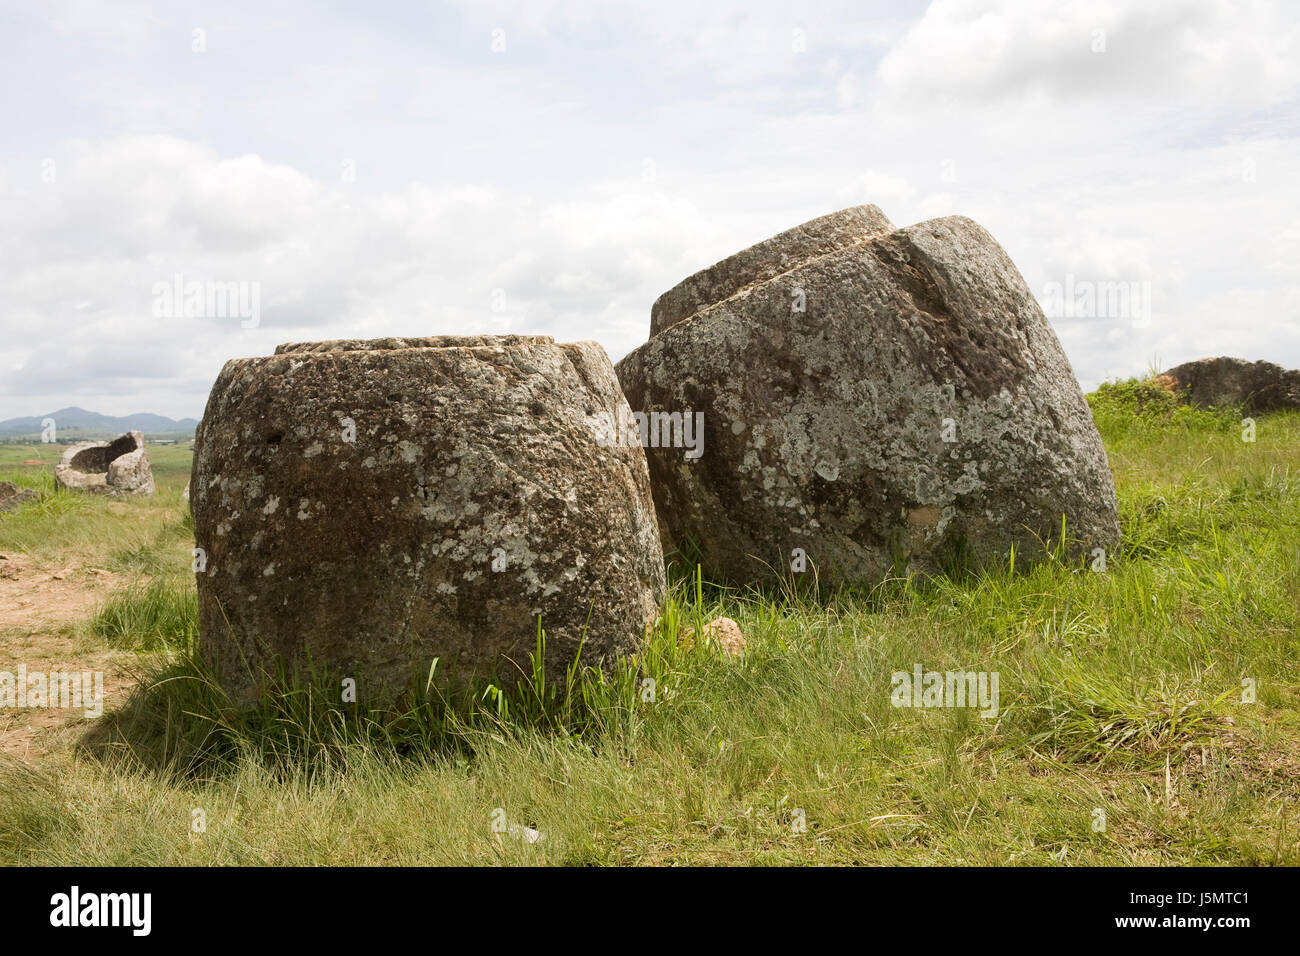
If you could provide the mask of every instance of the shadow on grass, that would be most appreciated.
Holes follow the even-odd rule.
[[[624,739],[654,700],[654,688],[688,674],[701,675],[720,652],[710,645],[679,646],[678,631],[702,616],[681,587],[672,591],[640,654],[618,660],[609,669],[569,661],[564,681],[547,679],[547,635],[539,620],[534,644],[512,680],[478,680],[461,684],[444,680],[435,663],[424,673],[412,673],[406,689],[385,699],[383,706],[363,706],[345,692],[350,682],[340,673],[307,667],[301,672],[250,673],[250,684],[264,689],[254,701],[233,700],[205,666],[195,642],[197,610],[188,605],[183,610],[148,589],[120,596],[121,606],[105,608],[97,617],[109,634],[144,628],[171,650],[138,677],[138,686],[124,707],[99,721],[79,740],[79,751],[100,761],[118,761],[177,781],[220,776],[252,761],[272,774],[313,774],[335,770],[358,758],[465,758],[500,740],[538,733],[560,735],[580,743]]]

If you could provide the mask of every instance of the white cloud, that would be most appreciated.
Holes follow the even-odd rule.
[[[1046,95],[1067,100],[1109,96],[1135,101],[1156,94],[1182,104],[1266,107],[1294,96],[1300,81],[1300,35],[1292,11],[1273,3],[1216,4],[1198,0],[1177,0],[1156,4],[1121,3],[1116,0],[1076,0],[1048,5],[1028,0],[938,0],[880,63],[879,76],[887,93],[909,101],[948,97],[964,102]]]
[[[8,363],[17,367],[0,382],[0,398],[7,407],[67,403],[82,394],[116,406],[148,396],[191,414],[226,358],[269,352],[279,341],[364,335],[464,333],[501,329],[601,340],[616,358],[644,339],[648,304],[670,277],[689,270],[680,236],[710,233],[694,206],[652,190],[599,192],[562,202],[537,202],[478,188],[435,189],[418,183],[396,193],[367,194],[314,181],[295,170],[250,156],[223,159],[210,149],[158,136],[121,138],[97,145],[82,144],[60,180],[33,196],[3,195],[0,200],[17,212],[23,267],[0,276],[0,296],[7,302]],[[153,315],[154,283],[171,283],[177,273],[186,281],[257,283],[261,293],[261,325],[243,330],[239,318],[158,318]],[[505,311],[492,312],[498,288],[504,295]]]
[[[614,359],[644,339],[652,300],[690,273],[785,228],[849,204],[876,202],[898,226],[954,212],[974,217],[1003,243],[1036,293],[1069,275],[1092,281],[1150,281],[1157,315],[1148,327],[1096,318],[1055,322],[1083,384],[1218,352],[1300,365],[1300,289],[1295,270],[1300,201],[1300,54],[1295,10],[1275,4],[1179,0],[1173,4],[940,2],[906,11],[847,2],[730,4],[464,3],[459,9],[396,5],[359,14],[289,2],[268,22],[262,5],[233,0],[210,29],[208,53],[188,49],[194,12],[163,5],[25,7],[0,39],[0,76],[25,95],[0,101],[0,260],[0,419],[78,403],[109,413],[197,414],[223,360],[268,352],[280,341],[315,337],[521,331],[600,340]],[[187,279],[260,282],[263,325],[244,331],[236,319],[160,320],[151,315],[150,287],[181,272]],[[491,28],[507,30],[507,51],[490,52]],[[56,161],[55,182],[42,182],[43,160]],[[1105,30],[1105,53],[1091,51],[1095,29]],[[792,29],[803,30],[806,52],[792,47]]]

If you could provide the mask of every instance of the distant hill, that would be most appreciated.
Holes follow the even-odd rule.
[[[76,407],[69,407],[43,415],[15,418],[0,422],[0,440],[19,441],[32,439],[39,440],[43,430],[42,421],[47,418],[54,420],[56,428],[56,439],[60,441],[109,438],[133,430],[140,430],[147,439],[187,439],[193,437],[198,422],[191,418],[176,420],[156,414],[140,413],[119,417],[104,415]]]

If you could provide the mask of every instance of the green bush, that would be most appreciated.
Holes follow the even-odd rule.
[[[1132,378],[1104,383],[1086,397],[1098,427],[1105,440],[1156,431],[1179,430],[1191,432],[1226,432],[1240,428],[1241,411],[1234,407],[1202,408],[1183,403],[1176,392],[1156,379]]]

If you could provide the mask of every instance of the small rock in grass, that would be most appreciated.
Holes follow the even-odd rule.
[[[23,504],[35,500],[39,497],[37,492],[19,487],[13,483],[5,481],[0,483],[0,513],[13,511]]]
[[[522,840],[527,843],[534,844],[545,840],[545,834],[535,828],[515,824],[508,827],[508,832],[511,837]]]
[[[737,622],[727,617],[719,617],[707,623],[704,627],[705,640],[723,650],[726,655],[733,656],[743,653],[746,648],[746,641]],[[680,633],[678,641],[682,646],[689,647],[693,645],[695,631],[690,627]]]

